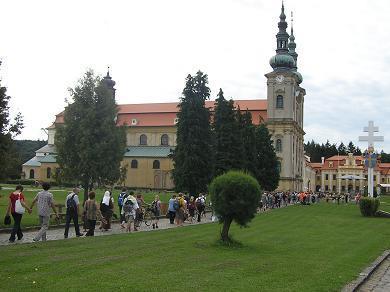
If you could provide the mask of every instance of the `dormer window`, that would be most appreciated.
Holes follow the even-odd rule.
[[[135,118],[131,120],[131,125],[137,125],[138,123],[137,118],[136,120]]]

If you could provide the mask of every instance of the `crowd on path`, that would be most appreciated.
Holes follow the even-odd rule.
[[[88,199],[81,205],[79,197],[80,188],[74,188],[67,196],[65,200],[65,209],[66,207],[64,238],[68,238],[70,225],[73,220],[76,237],[85,236],[80,230],[79,219],[82,219],[82,225],[86,236],[94,236],[97,221],[100,221],[99,229],[103,231],[107,231],[111,229],[112,218],[118,218],[114,212],[114,199],[111,191],[107,189],[104,194],[100,204],[96,201],[96,195],[94,191],[89,192]],[[26,211],[31,214],[34,207],[36,206],[39,219],[40,228],[36,235],[32,239],[34,242],[47,240],[47,231],[49,227],[51,209],[58,221],[59,219],[59,214],[56,209],[54,201],[53,194],[49,192],[50,184],[45,181],[42,185],[42,191],[39,191],[31,203],[31,205],[28,205],[23,194],[23,186],[19,185],[16,188],[10,195],[4,223],[10,225],[12,216],[14,223],[9,240],[10,243],[22,240],[23,234],[21,227],[21,223],[23,215]],[[128,232],[137,231],[142,221],[146,224],[146,219],[150,220],[153,229],[158,229],[161,215],[161,202],[157,194],[151,204],[146,204],[142,195],[133,192],[123,188],[118,197],[118,203],[120,226]],[[185,196],[182,192],[179,195],[173,194],[168,203],[167,217],[169,217],[169,222],[178,226],[183,226],[184,221],[187,220],[191,223],[195,220],[200,223],[202,216],[205,216],[206,194],[200,194],[197,198]]]
[[[66,197],[65,204],[66,208],[64,238],[68,238],[70,225],[73,220],[76,237],[85,236],[80,230],[79,219],[82,219],[82,226],[86,236],[94,236],[97,221],[100,221],[99,230],[106,231],[110,230],[113,217],[120,220],[120,227],[128,232],[136,232],[144,221],[148,227],[150,223],[153,229],[159,229],[159,221],[162,215],[162,204],[157,194],[151,204],[146,203],[142,195],[123,188],[118,197],[117,203],[119,211],[119,219],[114,211],[114,199],[111,191],[107,188],[99,205],[96,199],[96,195],[94,191],[89,192],[88,199],[82,205],[78,196],[80,189],[75,187]],[[46,233],[49,227],[50,213],[52,209],[57,220],[59,216],[54,203],[53,194],[49,192],[50,184],[45,181],[42,185],[42,191],[38,192],[29,206],[26,202],[23,193],[23,186],[19,185],[10,195],[4,223],[10,225],[12,216],[14,223],[9,239],[10,244],[24,237],[20,226],[24,212],[32,213],[32,209],[36,206],[39,219],[40,229],[32,241],[46,241]],[[353,199],[358,203],[360,199],[359,193],[353,198],[348,193],[341,195],[330,193],[296,192],[264,192],[261,197],[258,208],[259,212],[295,204],[307,205],[319,203],[323,200],[328,203],[348,203]],[[179,193],[178,195],[173,194],[169,201],[166,215],[169,220],[169,224],[180,226],[187,220],[189,223],[200,222],[206,213],[206,193],[201,193],[196,197]],[[209,205],[212,211],[211,202]]]

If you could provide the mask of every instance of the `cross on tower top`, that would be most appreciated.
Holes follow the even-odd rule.
[[[374,122],[369,120],[368,127],[364,127],[363,130],[364,132],[368,132],[368,136],[359,136],[359,141],[365,142],[366,140],[368,143],[368,148],[374,148],[374,142],[382,142],[384,141],[384,137],[382,136],[374,136],[375,131],[376,132],[379,132],[379,128],[374,126]]]

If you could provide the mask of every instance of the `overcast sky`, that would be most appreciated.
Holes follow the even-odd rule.
[[[63,110],[68,93],[67,88],[75,86],[78,79],[90,68],[100,75],[105,75],[107,66],[111,66],[111,75],[117,83],[117,103],[177,102],[184,85],[185,76],[200,70],[208,74],[213,100],[221,86],[226,96],[235,99],[266,99],[266,79],[263,75],[271,71],[269,60],[275,53],[277,26],[282,1],[258,0],[199,0],[65,1],[18,1],[0,0],[1,14],[0,57],[3,62],[0,73],[2,81],[12,99],[10,104],[12,113],[19,111],[23,114],[26,127],[18,139],[46,139],[46,134],[40,129],[51,125],[55,115]],[[367,145],[356,140],[371,119],[381,130],[377,135],[385,135],[385,143],[377,143],[377,148],[390,152],[390,103],[388,99],[390,91],[390,0],[285,0],[286,15],[294,10],[294,29],[299,57],[298,68],[304,79],[302,85],[306,90],[304,123],[305,139],[324,143],[328,139],[333,143],[352,141],[364,149]]]

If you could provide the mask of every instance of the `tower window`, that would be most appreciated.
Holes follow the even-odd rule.
[[[30,173],[29,177],[30,179],[34,179],[34,171],[35,170],[31,169],[29,175]]]
[[[282,152],[282,141],[281,139],[277,139],[276,142],[276,146],[275,148],[276,152]]]
[[[144,134],[143,133],[140,137],[140,145],[147,145],[147,136]]]
[[[160,164],[159,160],[154,160],[153,163],[153,169],[160,169]]]
[[[277,161],[277,165],[276,166],[278,173],[281,173],[281,162],[279,161]]]
[[[283,107],[283,96],[279,95],[278,94],[276,101],[276,108],[278,108],[282,109]]]
[[[163,134],[161,137],[161,145],[166,146],[170,145],[169,144],[169,139],[167,134]]]
[[[131,168],[134,169],[138,168],[138,161],[136,160],[132,160],[131,163]]]
[[[49,166],[47,169],[47,178],[50,179],[51,177],[51,169]]]

